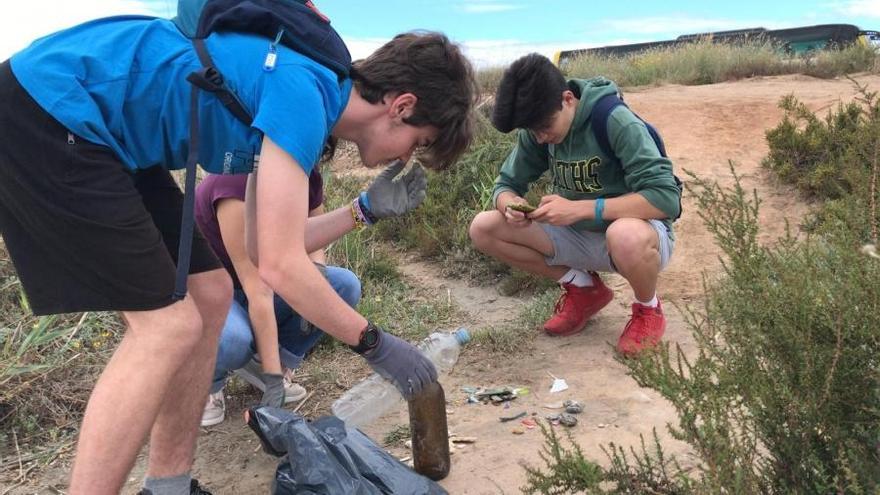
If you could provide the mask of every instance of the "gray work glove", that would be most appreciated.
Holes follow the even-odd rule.
[[[265,387],[260,403],[261,406],[279,407],[283,407],[285,399],[285,392],[283,379],[283,375],[277,374],[263,373],[262,376]]]
[[[437,372],[434,365],[419,349],[405,341],[393,335],[380,330],[378,344],[372,349],[363,354],[364,357],[373,370],[396,386],[405,399],[409,400],[420,392],[424,387],[437,380]]]
[[[400,160],[396,160],[377,176],[367,189],[366,193],[369,212],[377,219],[400,216],[419,206],[426,197],[427,177],[423,168],[418,164],[414,164],[410,170],[397,181],[392,180],[402,171],[406,164]]]

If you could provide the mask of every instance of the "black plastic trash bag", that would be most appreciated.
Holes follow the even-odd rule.
[[[249,410],[248,424],[259,438],[265,451],[278,457],[284,456],[277,469],[272,491],[276,495],[301,494],[364,494],[446,495],[446,491],[435,482],[415,472],[385,451],[359,430],[346,427],[344,423],[333,415],[309,422],[296,413],[277,408],[257,407]]]

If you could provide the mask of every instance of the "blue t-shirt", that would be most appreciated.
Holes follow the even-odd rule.
[[[94,20],[40,39],[11,58],[11,67],[18,81],[40,106],[76,135],[111,148],[132,171],[159,165],[169,169],[184,168],[189,147],[191,85],[185,77],[201,66],[191,41],[182,35],[170,20],[127,16]],[[323,146],[347,103],[351,87],[350,79],[340,84],[334,72],[307,57],[279,44],[276,69],[265,72],[263,65],[270,41],[254,34],[213,32],[205,42],[215,64],[254,119],[251,128],[238,121],[212,93],[199,92],[199,164],[211,173],[248,173],[259,156],[263,133],[291,155],[308,174],[320,158]]]

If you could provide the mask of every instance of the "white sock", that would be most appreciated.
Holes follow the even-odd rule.
[[[561,284],[571,284],[577,287],[589,287],[593,285],[593,281],[591,275],[581,270],[574,269],[572,268],[561,277],[557,282]]]
[[[646,307],[650,307],[654,308],[658,306],[659,301],[657,297],[656,293],[655,293],[651,300],[647,302],[644,302],[637,300],[638,303]]]

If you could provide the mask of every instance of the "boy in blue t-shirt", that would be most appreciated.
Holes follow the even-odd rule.
[[[189,148],[189,86],[186,75],[202,66],[191,44],[169,20],[123,17],[92,21],[38,40],[0,67],[0,231],[35,314],[108,310],[120,311],[127,327],[124,338],[95,386],[82,423],[69,493],[118,493],[148,434],[150,447],[145,494],[202,493],[189,474],[221,328],[231,300],[231,280],[199,233],[194,235],[186,298],[173,299],[183,195],[167,171],[184,167]],[[435,368],[414,346],[370,324],[337,295],[307,256],[340,230],[404,212],[421,199],[395,189],[379,194],[388,200],[370,204],[369,196],[354,201],[349,209],[307,221],[308,177],[331,137],[354,142],[366,167],[372,167],[400,159],[406,162],[418,148],[424,165],[440,170],[454,163],[472,140],[472,111],[477,93],[472,70],[457,46],[438,33],[410,33],[397,36],[366,59],[356,62],[351,78],[340,82],[331,70],[281,45],[274,71],[262,70],[269,41],[256,35],[218,31],[205,40],[216,64],[254,119],[250,127],[236,120],[212,94],[199,94],[199,162],[208,172],[247,173],[260,162],[248,193],[247,247],[262,280],[305,318],[350,346],[409,397],[437,378]]]

